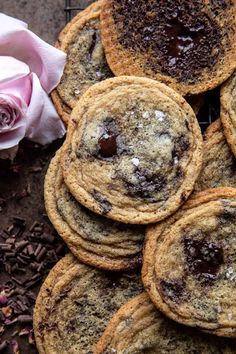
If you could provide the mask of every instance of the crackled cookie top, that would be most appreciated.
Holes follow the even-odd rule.
[[[144,237],[144,228],[141,226],[121,224],[108,219],[94,213],[77,202],[71,194],[64,183],[60,165],[60,150],[52,160],[48,169],[45,181],[45,190],[44,195],[47,212],[50,219],[57,231],[65,241],[75,256],[84,262],[99,268],[114,270],[133,269],[141,264],[141,254]]]
[[[82,13],[80,13],[77,21],[73,22],[64,36],[60,44],[60,49],[67,53],[67,59],[66,64],[62,78],[57,90],[63,102],[71,108],[73,108],[77,100],[88,87],[109,77],[113,76],[107,64],[100,36],[100,10],[101,0],[92,5]]]
[[[109,65],[116,75],[128,75],[147,76],[164,82],[174,87],[183,94],[203,92],[218,85],[231,75],[236,65],[235,60],[236,51],[235,42],[235,2],[230,0],[218,1],[205,1],[201,0],[191,1],[170,0],[166,1],[138,0],[105,0],[102,6],[101,21],[102,39]]]
[[[113,314],[125,303],[133,297],[141,293],[142,287],[139,275],[132,273],[120,273],[102,272],[79,263],[72,255],[68,255],[63,259],[53,268],[41,289],[37,299],[34,314],[34,325],[37,347],[40,354],[85,354],[92,353],[95,345]]]
[[[202,170],[197,180],[194,188],[197,192],[205,189],[223,186],[236,187],[236,159],[233,154],[225,138],[220,120],[218,120],[210,125],[206,133],[203,148],[203,161]]]
[[[233,353],[229,345],[224,341],[218,338],[208,335],[203,334],[190,328],[180,325],[168,319],[157,310],[146,293],[142,293],[121,307],[109,323],[104,333],[96,346],[95,354],[162,354],[174,353],[175,354],[191,354],[195,353],[214,354]]]
[[[236,314],[235,305],[236,299],[235,290],[236,268],[236,245],[235,241],[236,223],[236,188],[217,188],[196,194],[194,198],[189,200],[181,210],[164,222],[149,229],[147,233],[147,242],[144,254],[143,281],[147,290],[155,303],[165,314],[178,322],[197,327],[218,335],[236,337]]]
[[[230,147],[236,157],[236,98],[235,100],[236,94],[236,72],[234,72],[234,73],[225,83],[222,87],[221,90],[221,95],[220,99],[221,107],[221,121],[223,126],[224,132],[224,134]]]
[[[182,97],[166,86],[150,79],[130,77],[121,77],[108,80],[94,86],[87,91],[72,113],[70,132],[62,152],[62,165],[65,182],[73,195],[84,205],[96,212],[116,220],[131,223],[148,223],[160,220],[174,211],[186,200],[192,189],[201,165],[201,158],[202,138],[196,118],[191,108]]]

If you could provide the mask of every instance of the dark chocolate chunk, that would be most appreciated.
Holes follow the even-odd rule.
[[[98,140],[98,145],[96,150],[93,154],[95,157],[102,160],[111,161],[115,156],[120,155],[124,152],[127,152],[127,147],[124,142],[124,137],[120,134],[120,129],[117,123],[113,118],[107,117],[103,122],[100,128],[100,136]]]
[[[186,299],[185,288],[185,284],[183,280],[179,279],[180,280],[175,280],[167,281],[162,279],[162,280],[159,281],[161,293],[163,294],[163,296],[168,298],[172,301],[176,303],[180,303],[185,297]]]
[[[102,135],[99,139],[99,153],[102,157],[107,158],[112,157],[117,154],[117,135],[115,134],[111,131],[108,131]]]
[[[137,197],[145,199],[149,199],[149,201],[153,198],[153,194],[162,190],[166,187],[167,181],[165,176],[160,173],[161,174],[153,174],[148,171],[137,168],[134,173],[134,174],[136,178],[136,183],[128,181],[126,181],[124,177],[125,182],[125,186],[128,191],[128,194],[133,197]]]
[[[88,53],[90,57],[90,61],[92,56],[92,55],[97,44],[99,37],[99,35],[98,30],[94,30],[92,37],[92,40],[90,46],[88,50]]]
[[[105,214],[109,213],[111,211],[112,207],[111,203],[103,196],[97,191],[95,189],[92,194],[93,198],[98,202],[102,210],[102,213]]]
[[[187,137],[183,135],[180,135],[179,137],[175,139],[174,149],[173,149],[172,153],[172,157],[173,159],[176,158],[179,160],[183,157],[184,153],[186,153],[188,150],[190,146],[190,145],[189,141]]]
[[[187,271],[196,276],[200,280],[205,281],[209,283],[217,278],[217,274],[221,266],[224,262],[223,250],[221,246],[213,242],[202,239],[203,240],[192,239],[185,237],[183,241],[184,245],[184,249],[186,260],[186,267]]]

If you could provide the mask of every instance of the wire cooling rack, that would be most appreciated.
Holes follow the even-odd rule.
[[[199,123],[201,127],[202,131],[205,131],[208,125],[210,125],[215,119],[219,117],[219,110],[220,106],[219,101],[219,90],[217,89],[207,93],[204,98],[204,103],[201,108],[197,115]],[[83,10],[95,0],[65,0],[65,7],[64,7],[66,18],[66,23],[70,21],[78,12]]]
[[[70,21],[78,12],[83,10],[95,0],[65,0],[65,6],[64,8],[66,16],[66,23]]]

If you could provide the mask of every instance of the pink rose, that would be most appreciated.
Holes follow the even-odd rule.
[[[47,144],[58,138],[62,137],[65,133],[65,129],[48,95],[59,83],[63,72],[66,56],[63,52],[51,46],[42,40],[32,32],[27,29],[27,25],[23,22],[0,13],[0,21],[1,25],[0,36],[0,158],[9,158],[13,159],[17,151],[19,142],[25,137],[39,144]]]

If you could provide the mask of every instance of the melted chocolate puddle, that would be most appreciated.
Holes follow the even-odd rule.
[[[212,16],[207,13],[201,0],[193,1],[167,0],[163,1],[131,0],[113,0],[113,16],[117,27],[122,25],[122,29],[119,33],[119,42],[124,48],[129,50],[133,53],[137,52],[145,55],[146,61],[145,65],[151,68],[153,72],[157,73],[161,72],[174,77],[181,82],[189,81],[194,82],[198,80],[204,68],[209,68],[214,66],[218,60],[219,56],[224,54],[224,49],[221,43],[223,30],[221,29],[216,20],[214,11],[219,14],[223,11],[223,6],[220,4],[211,9]]]
[[[187,270],[199,279],[205,282],[209,283],[216,280],[218,271],[220,267],[224,262],[224,258],[223,251],[222,247],[213,242],[209,242],[205,240],[196,240],[185,238],[183,242],[184,242],[184,250],[187,264],[186,266]]]
[[[168,63],[170,67],[171,66],[176,65],[179,58],[189,51],[191,51],[194,47],[199,46],[201,38],[204,34],[204,25],[199,25],[195,27],[187,27],[177,18],[172,20],[169,24],[166,24],[165,31],[166,35],[169,39],[169,44],[166,49],[169,57]]]

